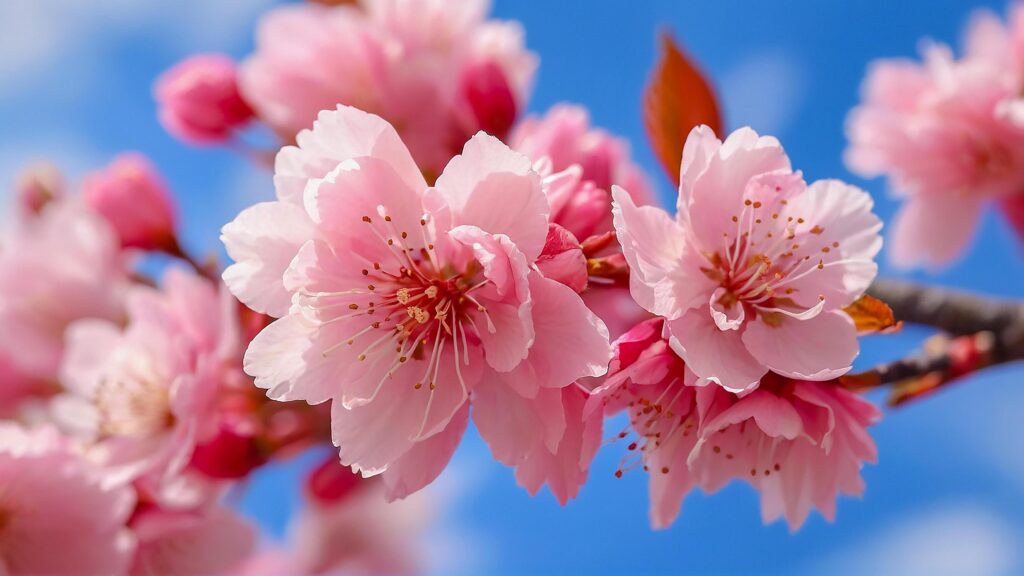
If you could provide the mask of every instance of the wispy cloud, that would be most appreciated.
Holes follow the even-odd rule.
[[[797,54],[781,49],[766,49],[750,56],[725,73],[721,78],[722,96],[727,124],[733,127],[748,125],[762,133],[776,135],[783,133],[795,120],[806,94],[807,86],[805,67]]]
[[[867,574],[898,574],[904,576],[959,576],[971,574],[990,575],[1017,573],[1021,570],[1020,535],[1012,524],[991,509],[972,503],[954,503],[941,508],[930,510],[892,522],[863,541],[853,541],[849,547],[829,558],[812,572],[818,573],[860,575]]]

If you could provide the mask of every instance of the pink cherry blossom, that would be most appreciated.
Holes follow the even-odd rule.
[[[141,286],[133,288],[127,296],[128,327],[102,320],[82,320],[68,328],[68,346],[62,368],[62,379],[69,392],[54,401],[57,418],[72,432],[96,445],[92,452],[114,475],[133,480],[148,475],[156,486],[181,471],[188,464],[196,443],[212,437],[218,430],[216,418],[216,398],[232,356],[239,353],[232,300],[205,279],[173,268],[165,275],[163,291]]]
[[[1020,94],[1024,84],[1024,9],[1014,4],[1007,26],[989,12],[978,13],[968,30],[965,53],[957,60],[947,46],[930,44],[925,48],[923,64],[903,59],[883,60],[873,63],[863,86],[863,102],[849,115],[847,132],[850,143],[845,159],[851,169],[865,176],[887,175],[892,191],[905,202],[893,224],[890,256],[895,264],[906,266],[921,264],[933,267],[949,263],[963,253],[973,236],[985,205],[994,200],[1010,203],[1024,193],[1024,127]]]
[[[199,54],[177,64],[158,78],[155,87],[155,95],[160,107],[159,116],[163,125],[170,133],[184,141],[195,144],[217,143],[226,141],[237,130],[245,125],[253,116],[253,112],[239,92],[234,61],[226,56],[218,54]]]
[[[138,543],[129,574],[133,576],[154,576],[174,574],[227,574],[249,557],[255,546],[255,527],[230,510],[220,505],[212,505],[191,510],[178,510],[147,506],[143,507],[133,516],[131,527]]]
[[[100,471],[76,453],[72,446],[50,429],[29,431],[8,423],[0,427],[0,573],[13,576],[48,574],[120,574],[125,572],[133,551],[134,541],[126,525],[135,503],[134,493],[128,488],[108,483]]]
[[[115,321],[123,316],[123,295],[128,283],[125,264],[116,236],[106,222],[70,197],[48,203],[37,217],[11,228],[7,237],[0,241],[0,323],[5,327],[0,332],[0,357],[5,357],[6,368],[37,384],[43,389],[56,390],[56,382],[64,346],[64,330],[70,323],[83,318],[95,318]],[[5,379],[0,384],[5,389],[12,382]]]
[[[781,146],[775,138],[761,137],[748,128],[736,131],[723,143],[705,126],[692,130],[683,153],[680,190],[675,219],[656,207],[637,207],[624,189],[614,188],[615,228],[629,267],[632,296],[649,312],[664,317],[672,346],[698,378],[716,383],[731,391],[751,391],[769,370],[795,379],[827,380],[847,372],[859,350],[854,323],[842,309],[857,299],[874,279],[877,269],[873,259],[881,246],[880,221],[872,212],[873,201],[865,192],[833,179],[806,185],[799,172],[793,172]]]
[[[119,156],[108,166],[87,176],[82,185],[83,198],[90,207],[110,222],[125,248],[165,249],[174,244],[175,209],[172,198],[164,181],[150,161],[140,154],[128,153]]]
[[[261,118],[288,140],[311,125],[320,111],[334,109],[337,104],[351,105],[380,115],[398,128],[420,166],[434,177],[473,133],[483,129],[502,138],[524,106],[536,65],[536,57],[523,47],[523,31],[517,24],[484,20],[489,7],[486,0],[447,1],[367,0],[356,6],[295,5],[278,9],[265,16],[258,33],[256,52],[241,65],[240,80],[243,93]]]
[[[656,197],[644,173],[630,158],[628,143],[592,126],[586,108],[560,103],[542,117],[529,117],[519,124],[510,138],[511,146],[539,163],[538,167],[544,174],[551,174],[552,181],[548,188],[552,222],[568,230],[581,241],[613,230],[611,207],[611,185],[617,184],[629,191],[636,204],[656,205]],[[606,323],[612,336],[616,337],[649,315],[638,307],[623,286],[593,282],[583,296],[585,303]],[[592,256],[607,256],[610,252],[605,251]]]
[[[531,169],[531,162],[492,137],[478,133],[446,167],[434,187],[428,187],[395,130],[382,119],[351,107],[322,113],[313,130],[298,134],[299,148],[285,148],[277,158],[278,201],[252,206],[224,228],[223,240],[236,263],[225,272],[225,281],[240,300],[260,311],[282,317],[254,338],[245,356],[245,369],[273,400],[332,401],[333,436],[343,463],[368,476],[382,473],[390,498],[404,497],[428,484],[444,469],[468,424],[470,400],[476,425],[498,459],[513,466],[524,463],[539,449],[555,454],[566,432],[562,389],[579,378],[604,374],[610,353],[606,328],[572,289],[532,268],[546,245],[549,208],[541,177]]]
[[[834,519],[837,494],[860,496],[865,488],[859,471],[863,462],[876,462],[876,449],[865,428],[879,419],[879,412],[870,404],[832,383],[792,380],[769,374],[755,391],[739,396],[716,386],[695,386],[697,378],[673,352],[663,334],[663,319],[654,319],[639,325],[616,342],[616,352],[606,382],[594,392],[586,410],[628,411],[630,426],[618,436],[629,443],[626,468],[642,465],[650,473],[651,521],[655,528],[665,528],[675,520],[684,498],[695,486],[712,493],[736,478],[746,481],[761,493],[762,518],[767,523],[783,517],[794,531],[804,522],[813,507],[829,520]]]

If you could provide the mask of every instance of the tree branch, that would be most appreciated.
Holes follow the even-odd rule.
[[[896,318],[905,322],[934,326],[948,333],[929,339],[920,353],[889,363],[880,365],[866,372],[841,378],[840,383],[849,389],[864,390],[889,384],[893,385],[890,404],[897,405],[933,392],[955,380],[989,366],[1024,359],[1024,302],[993,298],[939,287],[923,286],[903,281],[877,280],[867,292],[887,303],[892,308]]]

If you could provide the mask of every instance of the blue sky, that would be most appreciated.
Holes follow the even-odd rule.
[[[864,500],[842,500],[835,525],[815,516],[795,535],[780,524],[761,526],[755,494],[744,485],[731,486],[715,496],[691,495],[673,529],[654,533],[647,528],[645,477],[637,472],[617,481],[613,475],[621,450],[615,445],[600,454],[580,498],[563,510],[547,492],[532,500],[516,487],[510,471],[491,461],[480,439],[472,433],[439,484],[455,501],[438,529],[455,535],[463,572],[497,574],[550,573],[845,573],[955,574],[1024,573],[1024,450],[1017,411],[1024,406],[1023,366],[1010,366],[981,375],[936,397],[889,413],[875,431],[881,463],[864,471],[869,486]],[[636,159],[656,177],[664,199],[672,194],[645,141],[640,110],[641,91],[655,57],[657,30],[671,29],[715,81],[731,129],[746,124],[780,138],[795,164],[811,179],[837,177],[861,184],[875,196],[881,216],[891,218],[894,208],[881,181],[859,181],[842,166],[844,117],[856,102],[866,63],[880,56],[914,56],[923,36],[954,43],[972,9],[985,4],[1001,12],[1004,3],[945,0],[886,2],[826,2],[810,0],[688,2],[587,0],[536,2],[496,0],[495,15],[524,22],[529,46],[542,57],[530,110],[537,113],[564,99],[589,106],[594,122],[632,141]],[[142,150],[158,163],[181,198],[186,241],[196,250],[216,251],[218,229],[242,207],[271,195],[270,177],[229,152],[188,148],[170,139],[157,124],[151,94],[151,81],[173,62],[195,51],[225,51],[240,58],[250,50],[253,25],[272,0],[103,0],[3,0],[0,9],[0,178],[10,183],[20,164],[48,157],[67,169],[72,178],[125,150]],[[936,283],[1009,296],[1024,297],[1024,254],[1006,226],[990,213],[968,259],[936,275],[910,275]],[[270,470],[255,482],[243,504],[277,532],[293,501],[287,495],[294,469]],[[865,341],[861,367],[911,351],[928,332],[909,328],[904,334]],[[883,275],[904,275],[883,264]],[[460,565],[448,558],[446,572]]]

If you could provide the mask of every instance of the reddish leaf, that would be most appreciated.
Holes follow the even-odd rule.
[[[672,181],[678,183],[680,162],[685,141],[692,128],[702,124],[708,125],[721,137],[722,119],[714,93],[709,83],[695,66],[683,53],[669,33],[663,33],[662,38],[662,55],[644,94],[644,111],[645,123],[652,146]]]
[[[854,320],[859,335],[879,332],[893,332],[901,329],[901,323],[897,322],[891,308],[884,302],[869,295],[864,295],[843,310]]]

